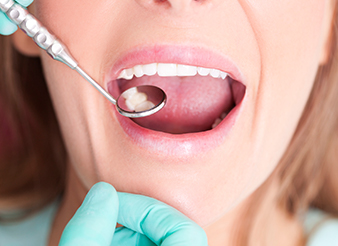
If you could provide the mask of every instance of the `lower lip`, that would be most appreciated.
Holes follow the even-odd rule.
[[[149,153],[164,156],[187,157],[195,157],[201,154],[209,151],[221,145],[230,134],[242,110],[246,98],[246,94],[242,101],[234,108],[231,111],[223,121],[215,128],[211,130],[197,133],[177,134],[178,135],[151,130],[140,126],[130,119],[119,114],[114,105],[112,108],[120,125],[129,138],[131,142]]]

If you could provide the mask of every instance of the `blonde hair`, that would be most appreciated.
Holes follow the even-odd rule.
[[[65,164],[67,156],[43,76],[39,59],[22,56],[12,46],[8,37],[0,37],[0,46],[2,51],[0,55],[0,170],[0,198],[23,203],[28,198],[35,203],[30,204],[31,209],[39,208],[63,192],[65,184],[66,168]],[[319,68],[312,92],[291,143],[275,171],[281,185],[278,196],[278,202],[281,208],[292,216],[301,210],[305,210],[310,206],[316,206],[332,214],[338,215],[338,180],[335,176],[338,172],[337,156],[338,150],[338,52],[337,48],[338,20],[338,14],[336,8],[331,39],[331,55],[327,63]],[[260,202],[263,198],[270,183],[268,179],[253,195],[253,206],[248,210],[247,215],[239,234],[239,245],[248,245],[250,234]]]

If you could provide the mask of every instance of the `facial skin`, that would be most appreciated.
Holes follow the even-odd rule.
[[[331,2],[327,0],[290,0],[286,1],[268,0],[219,0],[199,1],[179,0],[171,1],[119,0],[99,1],[62,0],[56,1],[36,0],[35,11],[39,19],[63,41],[85,70],[106,89],[105,78],[112,66],[127,52],[138,47],[162,45],[185,46],[188,54],[189,47],[202,47],[231,58],[243,75],[246,93],[235,123],[220,144],[197,154],[178,140],[179,147],[186,147],[186,151],[157,151],[134,142],[125,132],[118,121],[111,104],[71,69],[41,53],[46,78],[69,154],[70,161],[76,175],[88,190],[97,181],[106,181],[114,185],[117,190],[150,196],[165,202],[179,210],[203,226],[212,224],[244,200],[267,179],[278,163],[294,132],[312,88],[318,66],[324,61]]]

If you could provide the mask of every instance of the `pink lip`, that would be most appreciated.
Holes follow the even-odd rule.
[[[195,156],[203,152],[213,149],[222,144],[235,124],[246,98],[246,93],[243,99],[227,116],[216,128],[211,130],[197,133],[190,133],[177,135],[155,131],[141,127],[131,120],[121,115],[116,111],[115,106],[112,105],[112,111],[115,115],[124,131],[132,142],[141,148],[157,155],[183,157]],[[136,65],[154,63],[176,63],[218,69],[226,72],[235,80],[239,81],[245,85],[245,81],[243,75],[230,58],[200,47],[172,46],[152,46],[133,49],[125,54],[122,58],[117,61],[106,77],[105,81],[106,87],[108,83],[115,80],[123,69],[134,67]]]

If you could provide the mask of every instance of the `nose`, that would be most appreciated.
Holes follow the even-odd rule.
[[[212,0],[136,0],[139,4],[146,8],[150,9],[150,8],[154,9],[155,8],[170,9],[174,12],[186,12],[197,7],[197,6],[206,4],[207,3],[214,1]]]

